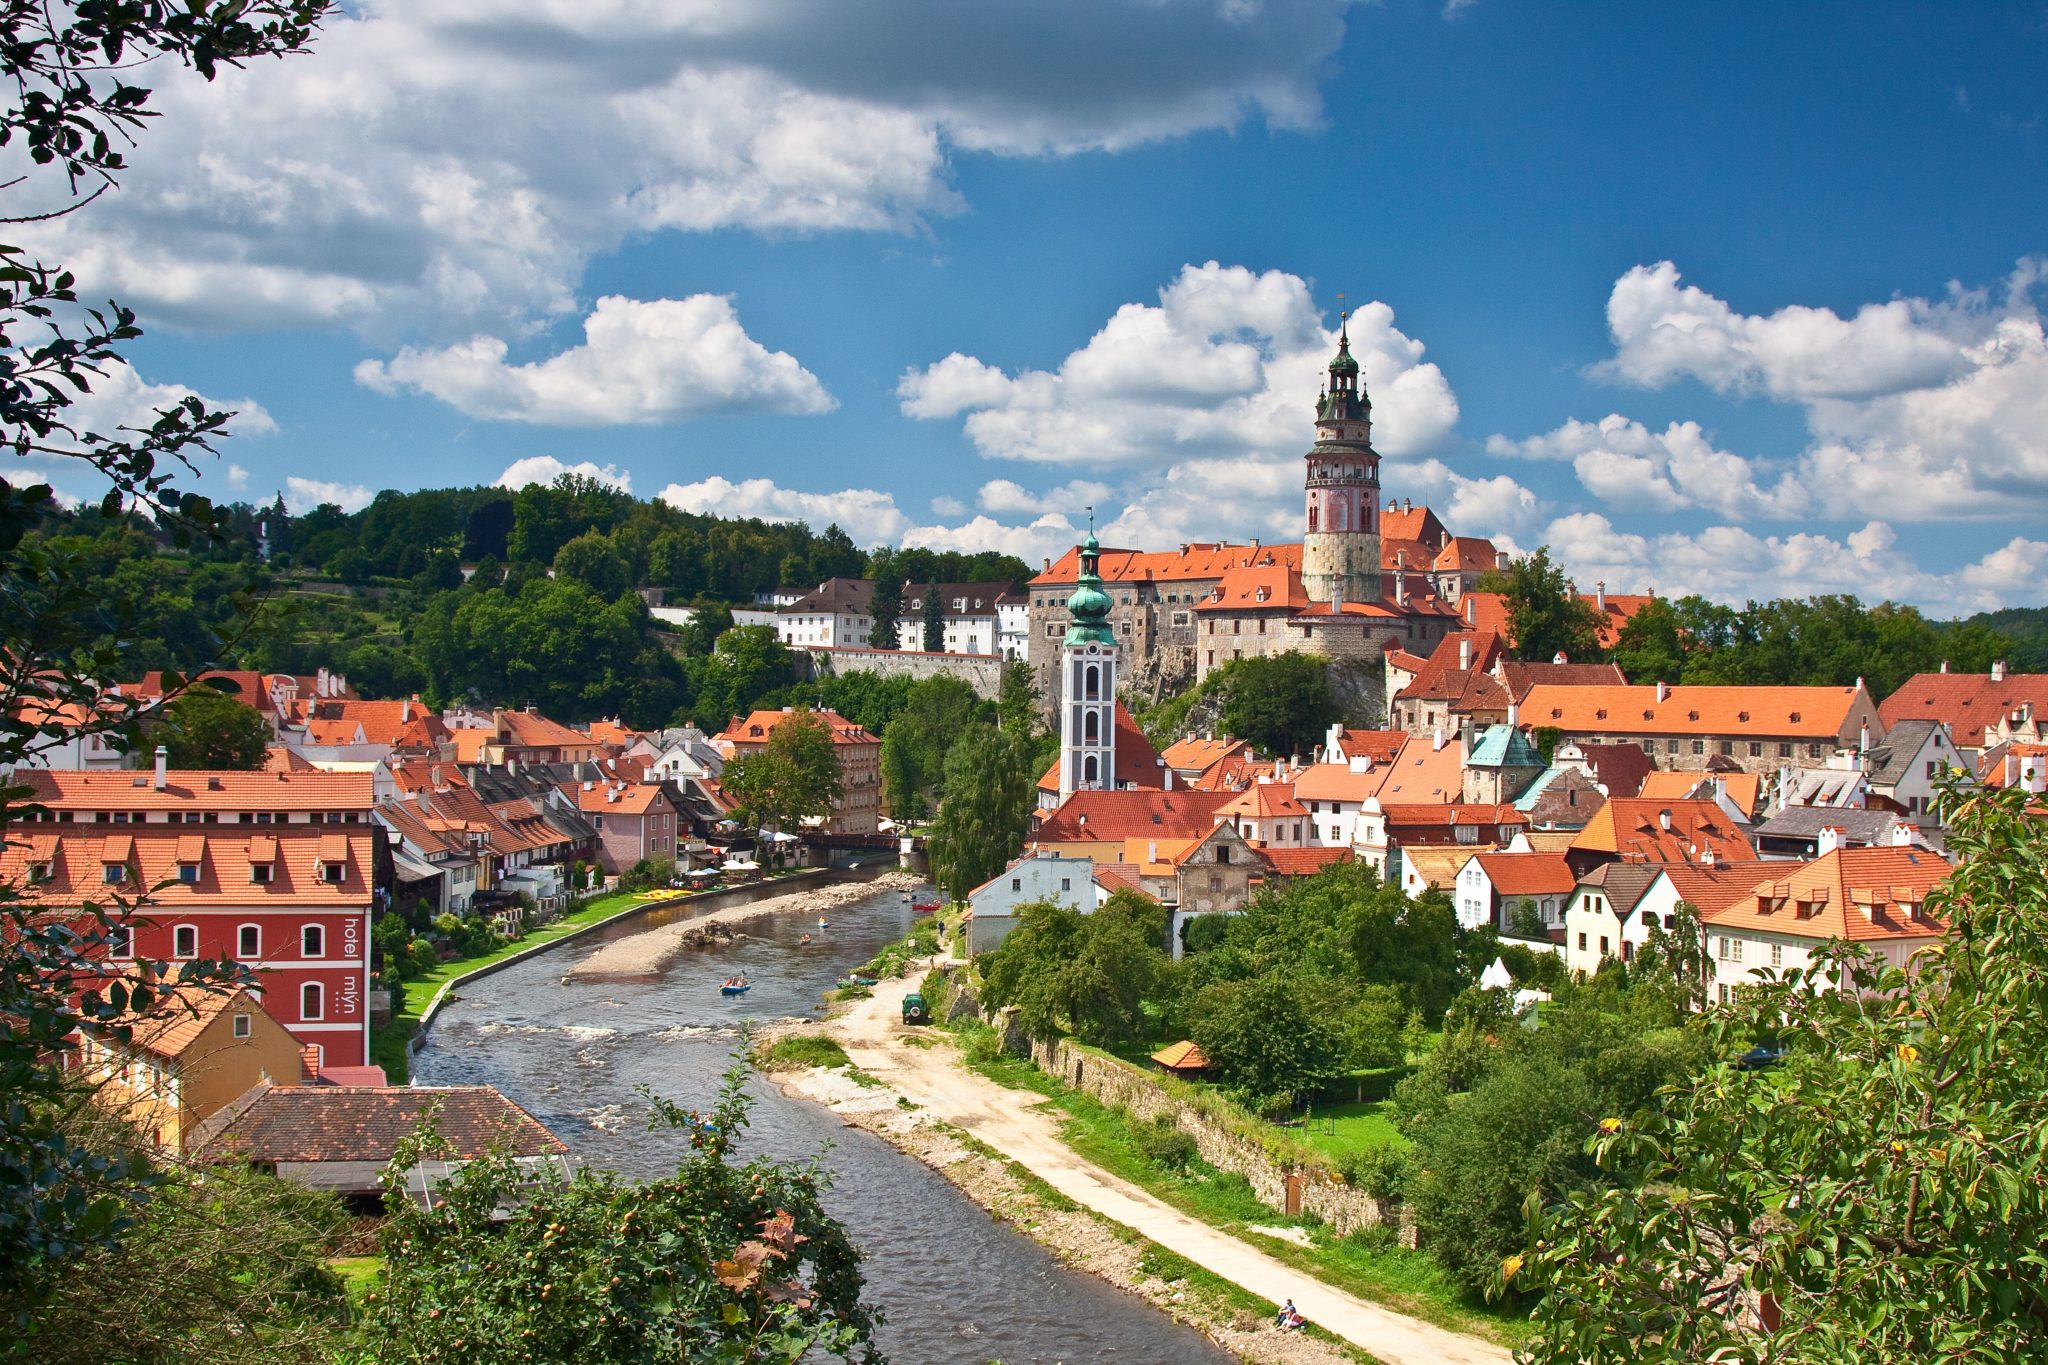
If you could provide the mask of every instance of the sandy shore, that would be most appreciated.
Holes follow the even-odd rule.
[[[922,883],[908,872],[888,872],[870,880],[809,886],[782,895],[712,910],[629,936],[601,948],[565,972],[564,980],[634,978],[656,976],[685,951],[706,938],[706,930],[715,926],[728,929],[747,920],[786,911],[824,912],[886,892],[905,892]]]

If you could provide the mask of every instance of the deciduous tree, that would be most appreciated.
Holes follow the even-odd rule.
[[[1564,569],[1551,560],[1547,547],[1540,548],[1511,562],[1507,569],[1486,574],[1481,587],[1504,594],[1516,655],[1522,659],[1547,662],[1560,653],[1573,662],[1592,662],[1599,656],[1598,623],[1591,607],[1573,595]]]
[[[1035,786],[1027,742],[990,724],[976,723],[952,747],[945,761],[942,800],[928,844],[935,879],[953,900],[961,900],[976,886],[999,871],[1022,845],[1035,801]]]
[[[1285,756],[1309,753],[1326,735],[1329,725],[1340,717],[1325,661],[1293,650],[1281,654],[1238,661],[1230,665],[1222,708],[1222,720],[1229,732],[1265,753]]]
[[[176,697],[165,707],[164,718],[153,735],[168,751],[168,766],[178,769],[252,771],[264,765],[267,748],[274,738],[268,723],[252,705],[204,684],[195,685]]]
[[[760,749],[741,755],[726,765],[721,786],[762,826],[794,833],[805,820],[826,818],[843,792],[832,726],[826,719],[807,708],[798,708],[780,718]]]

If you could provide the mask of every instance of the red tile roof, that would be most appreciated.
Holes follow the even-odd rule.
[[[1497,553],[1493,542],[1487,539],[1467,537],[1451,537],[1430,564],[1433,570],[1472,573],[1491,571],[1497,567]]]
[[[1708,854],[1723,862],[1755,862],[1757,852],[1747,837],[1715,803],[1706,801],[1656,801],[1637,798],[1611,798],[1596,812],[1571,845],[1574,851],[1614,854],[1626,861],[1657,863],[1698,863]]]
[[[1260,820],[1306,816],[1309,812],[1296,800],[1292,783],[1263,782],[1253,784],[1222,808],[1221,813],[1227,817]]]
[[[0,855],[0,879],[19,886],[23,897],[48,905],[69,906],[103,898],[109,889],[102,872],[108,863],[131,867],[133,877],[116,888],[129,897],[146,890],[147,913],[213,905],[268,907],[364,904],[370,894],[376,826],[364,824],[337,835],[327,826],[205,827],[195,836],[192,825],[131,825],[115,834],[112,826],[72,825],[58,835],[47,859],[51,875],[31,886],[26,871],[37,850],[12,841]],[[329,839],[346,842],[344,880],[335,884],[322,877],[322,862],[334,861],[335,845],[321,846]],[[196,883],[180,880],[180,862],[188,862],[194,837],[203,842]],[[266,862],[274,868],[269,882],[252,882],[250,866]]]
[[[1685,736],[1732,735],[1779,736],[1833,740],[1840,736],[1856,701],[1867,694],[1857,687],[1786,686],[1673,686],[1660,701],[1656,685],[1583,687],[1540,684],[1529,690],[1521,708],[1521,722],[1534,727],[1554,727],[1570,733],[1610,733]]]
[[[1182,789],[1168,791],[1142,790],[1073,792],[1057,809],[1047,813],[1031,837],[1037,843],[1201,838],[1214,828],[1222,808],[1234,795]]]
[[[1226,571],[1215,589],[1195,606],[1198,612],[1219,612],[1297,611],[1310,605],[1297,565],[1259,563]]]
[[[1097,572],[1107,582],[1217,580],[1230,570],[1264,562],[1300,569],[1301,544],[1261,545],[1218,543],[1197,543],[1181,547],[1178,552],[1149,552],[1120,549],[1102,549]],[[1051,567],[1030,580],[1031,586],[1050,586],[1074,583],[1078,576],[1078,548],[1067,550]]]
[[[1198,1045],[1189,1040],[1167,1046],[1151,1055],[1151,1059],[1167,1070],[1206,1070],[1210,1063]]]
[[[1504,896],[1570,895],[1578,880],[1562,854],[1541,852],[1519,853],[1496,853],[1475,854],[1496,894]]]
[[[1347,847],[1321,847],[1277,848],[1263,847],[1257,851],[1272,867],[1277,876],[1288,877],[1313,876],[1331,865],[1353,860],[1353,851]]]
[[[2008,674],[1995,683],[1989,674],[1951,673],[1920,673],[1909,678],[1879,706],[1880,717],[1887,727],[1908,719],[1931,719],[1948,723],[1954,744],[1965,749],[1982,748],[1985,742],[1984,728],[2030,705],[2035,717],[2048,717],[2048,674]]]
[[[1429,507],[1425,506],[1398,508],[1390,506],[1381,513],[1380,530],[1383,544],[1390,541],[1403,541],[1427,544],[1432,554],[1448,540],[1448,532]],[[1410,557],[1410,564],[1428,563]]]
[[[483,1157],[500,1137],[509,1138],[513,1155],[526,1156],[567,1152],[567,1146],[522,1108],[491,1086],[437,1087],[313,1086],[273,1087],[259,1096],[223,1128],[208,1151],[263,1163],[350,1162],[377,1163],[388,1161],[401,1141],[412,1133],[431,1105],[438,1129],[458,1160]]]
[[[1114,775],[1119,787],[1128,786],[1138,789],[1163,789],[1167,768],[1162,766],[1159,755],[1120,700],[1114,706]],[[1056,792],[1059,788],[1059,762],[1058,758],[1036,784],[1039,790]]]
[[[1160,756],[1170,768],[1183,773],[1198,774],[1235,755],[1250,752],[1249,743],[1227,737],[1218,739],[1195,737],[1180,739],[1169,746]]]
[[[371,773],[169,771],[165,787],[158,790],[149,771],[87,772],[35,770],[18,773],[16,781],[30,789],[29,799],[52,810],[91,811],[156,811],[171,810],[280,812],[368,810],[373,803],[373,779]]]
[[[1580,663],[1526,662],[1503,660],[1498,670],[1511,698],[1518,703],[1523,702],[1532,688],[1540,684],[1574,687],[1599,686],[1625,686],[1629,682],[1617,665],[1610,663]]]
[[[1854,941],[1893,939],[1940,939],[1948,930],[1945,922],[1929,913],[1915,913],[1929,891],[1946,880],[1953,868],[1946,860],[1924,849],[1888,848],[1836,849],[1807,864],[1774,864],[1784,872],[1753,882],[1750,895],[1736,899],[1707,917],[1712,924],[1823,939],[1839,938]]]
[[[234,1008],[247,1012],[261,1012],[263,1008],[256,996],[246,986],[224,991],[184,985],[173,985],[164,990],[152,1008],[140,1017],[129,1012],[113,1022],[130,1026],[132,1047],[175,1060],[223,1014]]]
[[[726,729],[714,737],[740,745],[763,745],[776,726],[795,713],[792,708],[754,710],[745,718],[733,717]],[[880,740],[862,727],[827,709],[817,709],[814,714],[823,719],[832,727],[834,744],[853,745],[879,744]]]
[[[1404,730],[1367,730],[1346,728],[1339,732],[1339,746],[1347,758],[1366,757],[1377,763],[1392,762],[1409,736]]]

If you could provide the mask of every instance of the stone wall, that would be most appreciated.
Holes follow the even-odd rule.
[[[979,696],[993,701],[1000,695],[1005,659],[1001,656],[841,648],[798,650],[809,662],[810,677],[821,677],[854,672],[868,672],[884,677],[907,676],[919,680],[941,676],[955,677],[969,684]]]
[[[1032,1059],[1039,1069],[1108,1106],[1123,1109],[1142,1122],[1152,1122],[1162,1116],[1193,1138],[1200,1158],[1217,1169],[1244,1176],[1258,1200],[1282,1215],[1288,1213],[1288,1188],[1291,1180],[1299,1189],[1298,1213],[1317,1217],[1340,1235],[1388,1221],[1397,1212],[1389,1204],[1348,1186],[1326,1166],[1289,1166],[1268,1155],[1254,1139],[1230,1131],[1194,1104],[1170,1092],[1160,1077],[1119,1059],[1085,1050],[1069,1038],[1055,1042],[1035,1041],[1029,1046]]]

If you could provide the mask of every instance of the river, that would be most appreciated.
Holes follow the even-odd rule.
[[[724,948],[686,952],[661,978],[564,984],[563,972],[601,945],[689,912],[664,908],[469,984],[439,1016],[411,1069],[421,1084],[489,1083],[524,1105],[590,1163],[643,1178],[671,1171],[686,1138],[646,1128],[647,1106],[633,1091],[640,1083],[687,1107],[708,1107],[744,1020],[812,1015],[835,980],[908,930],[914,917],[902,893],[886,893],[833,911],[831,927],[819,930],[810,914],[790,910],[742,924],[746,938]],[[790,1159],[820,1153],[834,1177],[824,1202],[865,1247],[866,1298],[885,1313],[878,1342],[896,1365],[1048,1365],[1094,1361],[1201,1365],[1233,1359],[1202,1336],[1093,1276],[1065,1268],[1035,1242],[993,1219],[922,1163],[757,1079],[749,1148]],[[720,997],[718,982],[739,969],[755,984],[747,997]],[[818,941],[797,946],[806,930]]]

